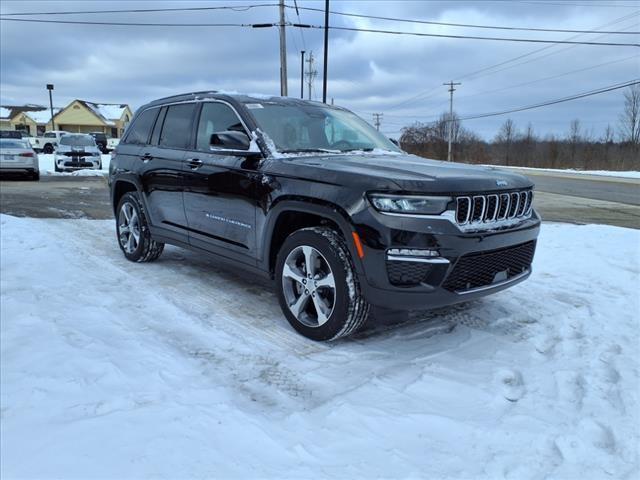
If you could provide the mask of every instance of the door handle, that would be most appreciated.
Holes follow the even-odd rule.
[[[199,159],[195,158],[187,161],[188,164],[191,170],[196,170],[202,166],[203,165],[203,161]]]
[[[154,158],[151,154],[147,153],[146,153],[139,158],[145,162],[145,163],[153,159]]]

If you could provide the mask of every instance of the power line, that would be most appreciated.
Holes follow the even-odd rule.
[[[596,42],[532,39],[497,37],[486,37],[459,35],[437,34],[417,32],[407,32],[390,30],[370,29],[351,27],[330,26],[327,28],[335,30],[412,36],[463,39],[519,42],[536,43],[565,44],[603,46],[640,47],[640,44],[619,43],[609,42]],[[249,27],[258,28],[280,26],[280,24],[269,23],[261,24],[215,23],[150,23],[128,22],[108,22],[53,20],[6,18],[0,15],[0,20],[7,21],[58,24],[100,25],[109,26],[130,26],[173,27]],[[290,26],[305,28],[323,29],[326,27],[320,25],[290,24]]]
[[[587,34],[592,33],[623,34],[626,35],[639,34],[640,32],[601,31],[591,30],[558,29],[544,28],[522,27],[497,26],[493,25],[466,24],[407,19],[402,18],[368,15],[335,11],[331,10],[329,13],[335,15],[360,18],[374,19],[415,24],[421,24],[469,28],[492,29],[518,31],[528,31]],[[322,9],[310,7],[299,7],[299,9],[308,11],[325,12]],[[292,8],[290,5],[288,8]]]
[[[89,21],[76,21],[54,20],[31,19],[5,18],[0,15],[0,21],[27,22],[37,23],[60,24],[90,25],[113,26],[129,26],[152,27],[240,27],[263,28],[280,26],[280,23],[261,23],[257,24],[235,23],[149,23],[127,22],[111,22]]]
[[[555,40],[533,39],[498,37],[489,37],[458,35],[440,34],[417,32],[409,32],[392,30],[372,29],[349,27],[331,26],[328,28],[336,30],[362,32],[412,36],[446,38],[479,40],[502,41],[533,43],[560,44],[585,45],[600,46],[640,47],[640,44],[632,43],[598,42],[580,41]],[[314,28],[319,29],[324,27],[310,24],[309,28]]]
[[[64,15],[87,14],[131,13],[171,12],[197,11],[218,10],[246,11],[253,8],[278,6],[278,3],[270,3],[266,4],[259,4],[241,5],[227,6],[205,7],[191,7],[169,8],[139,9],[111,10],[74,11],[50,12],[18,12],[2,14],[4,16],[19,16],[42,15]]]
[[[470,115],[461,117],[460,120],[469,120],[501,115],[534,109],[574,100],[628,87],[633,85],[640,84],[640,79],[635,79],[620,84],[616,84],[590,91],[570,96],[526,106],[516,108],[497,112]]]
[[[455,78],[457,80],[467,79],[474,76],[480,78],[477,74],[489,71],[499,67],[549,49],[553,49],[557,45],[548,45],[543,47],[492,65],[474,71]],[[424,100],[432,96],[440,90],[440,86],[434,86],[433,88],[421,92],[387,109],[394,109],[411,102],[415,101],[421,97]],[[639,11],[616,18],[612,21],[594,28],[597,30],[620,23],[638,15]],[[522,65],[568,50],[578,45],[571,45],[561,50],[554,52],[520,63],[515,66]],[[581,36],[581,34],[573,35],[564,40],[572,40]],[[598,39],[607,36],[607,33],[595,38]],[[490,74],[497,73],[496,70]],[[489,72],[484,75],[489,75]]]

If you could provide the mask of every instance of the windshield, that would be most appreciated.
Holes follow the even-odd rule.
[[[369,151],[378,149],[395,152],[401,152],[396,146],[371,126],[354,114],[345,110],[310,104],[287,104],[271,102],[253,103],[245,104],[255,118],[258,125],[273,141],[278,151],[284,153],[288,152],[321,151],[338,151],[343,152],[359,150]]]
[[[67,134],[62,136],[59,143],[63,145],[79,147],[95,146],[95,142],[92,136],[86,135],[71,135]]]
[[[0,139],[0,148],[22,149],[31,149],[30,145],[25,141],[10,139]]]

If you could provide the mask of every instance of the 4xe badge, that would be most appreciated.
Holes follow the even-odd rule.
[[[496,185],[500,187],[509,185],[508,184],[507,181],[503,180],[496,180]]]

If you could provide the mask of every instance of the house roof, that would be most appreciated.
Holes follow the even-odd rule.
[[[90,110],[109,125],[113,125],[115,121],[119,121],[127,108],[127,104],[117,104],[97,103],[80,100],[76,100]]]
[[[38,123],[47,123],[50,119],[50,108],[41,105],[27,104],[28,105],[12,106],[6,105],[0,107],[0,118],[8,120],[21,113],[25,113],[35,121]],[[54,114],[61,109],[58,108],[54,108]]]

